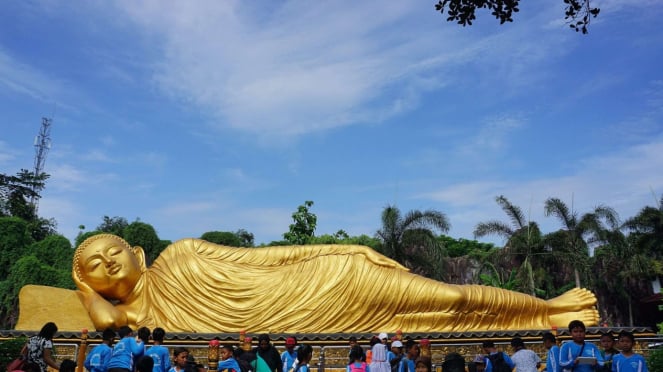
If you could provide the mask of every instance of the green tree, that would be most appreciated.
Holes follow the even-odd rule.
[[[344,230],[340,230],[333,234],[325,234],[318,236],[312,237],[308,244],[329,244],[352,245],[359,245],[366,246],[378,251],[381,244],[380,240],[374,237],[371,237],[365,234],[357,236],[349,236]]]
[[[61,235],[51,235],[40,241],[35,242],[29,246],[27,252],[39,258],[41,262],[54,268],[70,272],[72,268],[73,253],[74,253],[71,243],[67,238]]]
[[[40,198],[40,193],[45,186],[45,182],[49,177],[47,173],[42,173],[38,176],[27,170],[23,169],[14,176],[9,176],[5,174],[0,174],[0,217],[5,216],[11,216],[20,218],[28,222],[28,230],[35,240],[41,240],[50,235],[56,233],[56,223],[54,219],[50,219],[42,218],[37,215],[35,207],[29,200]]]
[[[448,232],[450,225],[445,214],[434,210],[427,210],[423,211],[415,210],[409,211],[404,216],[396,206],[388,205],[383,211],[381,217],[382,227],[377,231],[376,236],[382,243],[380,249],[382,253],[418,273],[431,276],[439,280],[442,276],[441,267],[441,260],[444,255],[443,247],[436,238],[435,231]]]
[[[310,240],[314,237],[314,233],[317,223],[317,216],[308,210],[313,206],[314,202],[312,201],[305,201],[304,204],[299,206],[297,210],[292,215],[294,223],[289,225],[289,231],[283,234],[285,240],[294,245],[303,245],[308,244]]]
[[[10,338],[2,341],[0,341],[0,368],[4,368],[2,369],[6,371],[5,366],[12,362],[21,351],[23,347],[27,342],[27,338],[23,336],[23,337]]]
[[[8,326],[7,330],[13,328],[18,316],[18,295],[21,288],[26,285],[31,284],[52,286],[62,288],[74,289],[75,288],[71,275],[71,270],[65,270],[54,268],[49,265],[44,263],[36,257],[32,255],[20,257],[11,267],[10,273],[4,281],[0,282],[0,310],[3,315],[3,326]]]
[[[337,236],[329,234],[325,234],[313,237],[309,240],[309,244],[324,244],[322,245],[331,244],[342,244],[343,239],[339,239]]]
[[[113,234],[119,236],[123,236],[124,230],[129,224],[126,218],[122,217],[115,217],[103,216],[103,222],[97,226],[96,230],[104,233]]]
[[[210,231],[204,233],[201,237],[201,239],[214,243],[234,247],[241,247],[242,243],[241,239],[233,232],[221,231]]]
[[[453,21],[464,26],[471,25],[476,18],[475,14],[477,9],[487,9],[491,11],[491,14],[503,24],[506,22],[513,22],[512,14],[519,12],[519,0],[439,0],[435,6],[437,11],[441,12],[442,14],[447,13],[447,21]],[[565,5],[565,17],[571,28],[578,32],[587,33],[591,19],[598,16],[600,9],[590,5],[590,0],[563,0]]]
[[[28,230],[28,223],[23,219],[16,217],[0,217],[0,278],[7,278],[12,264],[20,259],[25,253],[27,249],[34,241]]]
[[[620,230],[611,231],[611,237],[606,245],[597,250],[600,254],[596,263],[600,271],[620,282],[612,288],[603,288],[607,291],[617,292],[612,296],[624,299],[628,304],[628,324],[634,325],[634,309],[638,310],[638,306],[633,307],[633,301],[646,296],[651,295],[649,282],[659,276],[663,276],[663,197],[653,206],[645,206],[634,216],[626,220],[621,228],[629,232],[627,237]],[[597,285],[601,288],[606,282],[598,280]]]
[[[496,235],[501,237],[507,241],[504,249],[506,254],[510,255],[518,261],[518,276],[521,277],[520,283],[522,291],[534,295],[536,294],[537,283],[535,283],[533,264],[534,254],[543,254],[542,235],[537,223],[529,221],[519,207],[513,204],[505,196],[501,195],[495,198],[497,203],[507,215],[511,223],[510,225],[501,221],[493,220],[486,222],[479,222],[475,228],[474,233],[475,238],[491,235]]]
[[[34,206],[30,202],[31,198],[40,198],[39,192],[45,187],[45,181],[49,178],[48,174],[43,173],[38,176],[24,168],[14,176],[9,176],[5,174],[0,174],[0,216],[12,216],[21,218],[27,221],[34,219],[36,215]]]
[[[253,247],[254,245],[254,234],[247,231],[243,229],[239,229],[234,233],[239,239],[240,243],[239,247]]]
[[[145,252],[148,262],[153,262],[166,247],[167,243],[159,239],[158,235],[152,225],[138,221],[134,221],[123,229],[121,236],[132,246],[141,246]]]
[[[637,243],[637,237],[632,235],[628,236],[618,229],[613,229],[607,233],[606,243],[598,247],[593,258],[592,272],[597,276],[594,285],[600,304],[599,309],[604,310],[604,318],[611,318],[620,314],[627,314],[628,320],[625,316],[612,320],[632,326],[636,324],[633,303],[651,294],[649,291],[651,280],[663,274],[663,262],[655,257],[644,247]]]
[[[562,254],[557,256],[573,267],[576,287],[581,287],[581,274],[586,274],[589,267],[589,245],[605,240],[606,226],[603,221],[610,226],[618,226],[618,219],[617,214],[612,208],[605,206],[597,206],[593,212],[580,215],[575,211],[570,209],[564,202],[557,198],[550,198],[545,201],[544,211],[546,216],[554,216],[562,223],[562,229],[555,233],[553,241],[562,244],[555,244],[552,249],[559,249]]]
[[[444,246],[446,252],[449,257],[457,257],[466,256],[478,251],[484,252],[495,248],[494,244],[481,242],[474,240],[466,239],[462,238],[456,239],[446,235],[441,234],[441,235],[437,237],[438,241]]]
[[[380,246],[381,246],[381,242],[378,238],[369,236],[364,234],[357,236],[351,236],[345,239],[341,240],[341,244],[361,245],[370,247],[377,251],[378,251]]]
[[[82,232],[84,231],[79,231],[79,232],[75,239],[75,247],[78,247],[84,241],[88,238],[95,235],[107,233],[102,231],[96,230],[92,230],[94,231]]]
[[[487,262],[483,265],[489,269],[489,273],[480,273],[479,275],[481,282],[483,285],[495,287],[515,291],[518,286],[518,282],[516,270],[510,270],[505,273],[501,273],[499,269],[492,264]]]
[[[629,231],[632,236],[636,239],[636,243],[642,249],[658,259],[663,259],[663,195],[660,199],[655,207],[647,206],[641,209],[637,215],[626,220],[623,225],[623,228]]]

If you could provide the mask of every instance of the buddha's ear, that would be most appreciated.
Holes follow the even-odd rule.
[[[141,268],[141,272],[146,270],[146,262],[145,253],[142,247],[138,246],[136,246],[132,248],[133,252],[137,259]]]

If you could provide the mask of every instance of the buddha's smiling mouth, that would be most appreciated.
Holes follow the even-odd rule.
[[[114,265],[108,269],[108,274],[113,275],[120,271],[122,267],[122,266],[117,264],[115,265]]]

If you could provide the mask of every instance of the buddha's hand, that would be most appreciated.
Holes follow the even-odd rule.
[[[97,330],[104,330],[107,328],[119,328],[119,327],[127,324],[127,314],[118,309],[110,302],[96,292],[86,284],[75,279],[77,285],[79,289],[76,293],[84,307],[87,309],[89,315]]]
[[[76,292],[84,306],[89,309],[93,302],[94,302],[100,298],[104,299],[86,283],[79,279],[77,275],[74,275],[73,278],[76,285],[80,290]]]

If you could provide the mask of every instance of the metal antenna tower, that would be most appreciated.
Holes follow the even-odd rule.
[[[34,172],[35,177],[37,177],[43,173],[46,157],[51,146],[50,129],[52,122],[51,118],[42,117],[42,121],[39,133],[35,138],[34,145],[35,149]],[[31,198],[30,203],[33,205],[35,214],[37,213],[39,199],[36,195],[38,191],[37,186],[33,185],[34,194]]]

